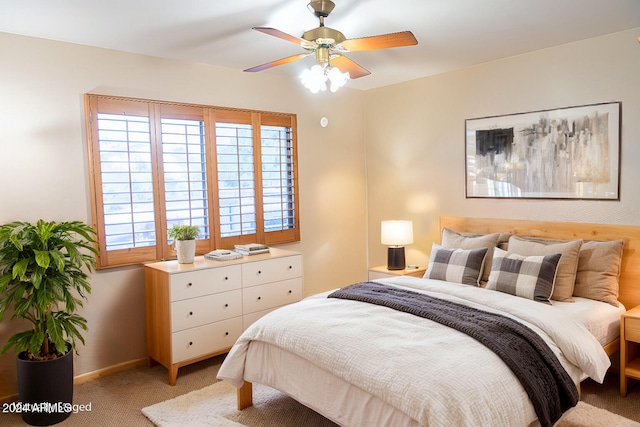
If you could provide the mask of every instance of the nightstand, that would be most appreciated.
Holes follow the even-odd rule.
[[[368,280],[372,280],[384,278],[400,276],[404,276],[423,277],[427,268],[422,267],[414,268],[406,268],[403,270],[390,270],[385,266],[378,266],[376,267],[369,268],[368,273]]]
[[[629,310],[621,316],[620,331],[620,393],[622,397],[626,396],[628,379],[632,378],[640,381],[640,354],[638,350],[640,346],[640,305]]]

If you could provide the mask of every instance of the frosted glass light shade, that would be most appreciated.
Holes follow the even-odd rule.
[[[309,69],[304,70],[300,78],[303,85],[313,93],[317,93],[321,91],[326,91],[328,83],[331,92],[335,92],[347,83],[350,77],[349,72],[342,73],[338,68],[330,66],[328,63],[324,65],[316,64]]]
[[[398,220],[386,220],[381,222],[381,244],[389,246],[401,246],[413,243],[413,226],[412,221]]]

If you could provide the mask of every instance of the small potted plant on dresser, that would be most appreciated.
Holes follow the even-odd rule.
[[[13,347],[18,354],[17,363],[18,389],[23,420],[32,425],[50,425],[63,421],[71,414],[73,393],[73,355],[78,341],[85,344],[80,330],[87,330],[86,319],[73,312],[83,304],[91,290],[88,279],[96,264],[95,232],[92,227],[78,221],[56,223],[39,220],[36,224],[17,222],[0,225],[0,322],[9,312],[13,318],[25,320],[30,323],[31,328],[10,337],[0,351],[4,353]]]
[[[174,225],[168,232],[168,237],[174,240],[177,257],[179,263],[185,264],[194,262],[196,247],[196,239],[199,234],[199,227],[190,225]]]

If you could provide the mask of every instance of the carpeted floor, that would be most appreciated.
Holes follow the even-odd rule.
[[[584,381],[581,385],[581,400],[596,407],[604,409],[635,421],[640,422],[640,384],[637,384],[629,389],[626,397],[621,397],[619,393],[619,374],[615,372],[607,375],[604,384],[599,384],[591,380]]]
[[[176,387],[170,387],[167,382],[167,370],[161,366],[137,368],[111,375],[76,386],[74,392],[74,404],[91,404],[91,410],[74,414],[58,425],[63,427],[106,426],[114,426],[153,427],[153,423],[142,414],[142,408],[204,388],[213,384],[223,357],[218,357],[195,364],[180,369]],[[626,398],[619,397],[619,381],[615,374],[608,377],[603,386],[589,380],[582,384],[582,400],[589,404],[621,415],[627,418],[640,422],[640,385],[636,385],[630,389]],[[0,413],[0,426],[25,426],[19,414]]]
[[[236,389],[224,381],[149,407],[143,408],[142,412],[158,427],[179,427],[183,426],[220,427],[337,427],[337,425],[276,390],[260,385],[254,385],[253,396],[254,405],[239,412],[236,407]],[[579,402],[576,406],[564,414],[554,427],[640,427],[640,423],[583,402]]]

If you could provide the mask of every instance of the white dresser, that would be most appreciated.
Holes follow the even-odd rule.
[[[252,323],[267,313],[281,306],[301,300],[303,296],[302,254],[271,247],[270,253],[243,257],[242,259],[222,262],[196,257],[194,264],[180,264],[176,261],[158,262],[145,265],[147,348],[150,365],[158,362],[169,369],[169,384],[176,385],[178,368],[228,351],[243,331]]]

